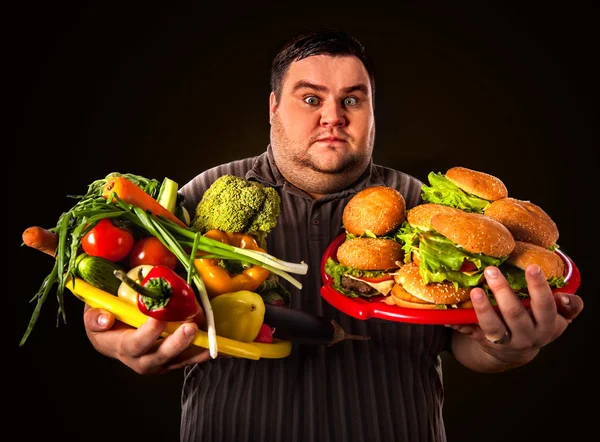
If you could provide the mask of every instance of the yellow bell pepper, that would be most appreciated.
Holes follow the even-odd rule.
[[[264,320],[265,310],[264,302],[261,296],[256,293],[246,290],[243,290],[234,292],[221,294],[210,301],[214,317],[216,331],[217,335],[243,342],[252,342],[257,336]]]
[[[132,288],[124,282],[121,283],[118,289],[117,296],[122,299],[132,304],[137,306],[138,293]],[[143,264],[135,267],[131,269],[127,272],[127,276],[136,282],[136,283],[141,284],[143,280],[148,273],[154,266],[150,265]]]
[[[208,258],[197,258],[194,263],[206,287],[207,292],[210,298],[211,298],[227,293],[243,290],[254,291],[266,280],[270,273],[269,270],[257,265],[253,265],[245,269],[240,273],[234,274],[219,264],[220,259]],[[210,230],[203,235],[207,237],[236,247],[254,250],[265,251],[259,247],[254,237],[250,235],[241,233],[230,233],[217,230]],[[199,252],[199,255],[207,253]]]

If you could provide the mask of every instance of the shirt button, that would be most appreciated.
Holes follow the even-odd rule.
[[[319,225],[320,223],[321,222],[317,219],[313,219],[313,222],[312,220],[313,225]]]

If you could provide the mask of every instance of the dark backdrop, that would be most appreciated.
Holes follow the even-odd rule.
[[[85,336],[81,319],[82,303],[66,294],[68,323],[56,327],[56,300],[50,297],[30,339],[22,349],[17,346],[34,307],[28,302],[52,267],[51,258],[20,246],[22,230],[31,225],[54,226],[60,214],[74,204],[66,195],[84,193],[89,183],[113,171],[136,173],[158,179],[168,176],[181,184],[213,165],[262,152],[268,141],[269,63],[283,42],[298,31],[321,25],[340,26],[353,33],[365,44],[377,71],[377,118],[376,161],[426,179],[427,173],[459,165],[492,173],[504,180],[511,196],[539,204],[558,222],[561,248],[577,263],[584,277],[579,293],[586,301],[586,309],[559,340],[543,349],[536,360],[524,368],[499,375],[477,375],[449,360],[445,361],[446,423],[450,442],[581,439],[596,427],[582,399],[593,388],[596,379],[587,349],[594,312],[590,254],[584,247],[591,229],[577,213],[591,189],[592,152],[598,145],[591,137],[591,12],[575,7],[510,8],[503,5],[434,9],[400,6],[376,9],[368,2],[353,10],[350,5],[297,4],[284,13],[257,6],[214,5],[214,12],[200,7],[108,7],[98,4],[62,5],[53,4],[29,5],[5,14],[9,32],[2,70],[11,76],[5,85],[8,132],[4,214],[9,219],[7,292],[9,319],[5,337],[8,398],[8,426],[25,440],[48,438],[67,441],[133,440],[174,441],[178,438],[181,374],[143,377],[94,351]]]

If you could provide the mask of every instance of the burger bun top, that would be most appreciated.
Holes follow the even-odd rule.
[[[555,244],[559,236],[558,228],[553,220],[542,208],[535,204],[528,201],[519,200],[514,198],[505,198],[493,202],[485,208],[483,214],[505,225],[516,240],[527,242],[546,248],[549,248]]]
[[[482,214],[472,213],[436,204],[423,204],[410,209],[407,215],[408,221],[412,226],[411,220],[421,226],[428,226],[470,253],[477,253],[499,258],[507,256],[515,248],[514,238],[506,227],[500,223]]]
[[[363,270],[383,270],[394,269],[398,267],[398,262],[403,260],[404,254],[401,244],[394,240],[379,238],[353,238],[345,241],[339,246],[336,257],[339,263],[345,266]]]
[[[408,223],[413,227],[426,231],[431,229],[431,221],[432,217],[440,213],[455,214],[463,212],[459,209],[440,204],[432,203],[424,203],[413,207],[407,211],[406,218]]]
[[[342,222],[344,227],[347,232],[357,236],[361,236],[368,231],[372,232],[375,236],[383,236],[397,228],[405,218],[406,214],[406,203],[404,198],[400,192],[393,188],[384,186],[373,186],[362,190],[357,193],[349,200],[344,209],[342,216]]]
[[[547,280],[548,279],[565,275],[565,264],[562,258],[557,254],[543,247],[530,243],[519,241],[515,241],[515,247],[506,260],[507,263],[524,270],[530,265],[537,264],[541,269]]]
[[[466,192],[486,200],[493,201],[508,197],[508,192],[506,186],[500,179],[492,175],[463,167],[454,167],[447,170],[445,175],[448,180]]]

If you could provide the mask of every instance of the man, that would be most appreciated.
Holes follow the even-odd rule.
[[[481,290],[473,290],[471,297],[480,324],[453,327],[356,320],[338,312],[320,298],[319,262],[326,247],[342,231],[341,216],[345,205],[355,193],[369,186],[384,185],[399,189],[410,208],[420,202],[421,182],[404,173],[371,163],[375,136],[373,71],[359,42],[343,32],[325,31],[298,36],[279,52],[272,64],[270,107],[271,143],[264,154],[219,166],[201,173],[181,189],[189,210],[193,209],[211,183],[223,174],[234,174],[275,188],[282,198],[282,211],[277,225],[267,238],[269,252],[285,260],[309,263],[309,274],[298,278],[303,284],[302,292],[290,288],[294,307],[334,319],[349,333],[371,336],[370,341],[346,341],[330,346],[296,346],[289,358],[252,360],[229,358],[211,359],[207,350],[189,345],[198,326],[186,323],[167,339],[157,341],[166,323],[150,319],[137,330],[117,323],[109,312],[86,308],[84,319],[89,339],[97,350],[119,360],[139,373],[158,373],[185,367],[182,401],[181,440],[234,441],[444,441],[446,437],[442,416],[443,394],[440,352],[449,351],[465,366],[480,372],[500,372],[526,364],[534,358],[541,347],[555,340],[584,307],[580,298],[574,295],[554,296],[536,265],[527,270],[532,315],[527,313],[496,268],[488,268],[484,274],[500,306],[496,313]]]

